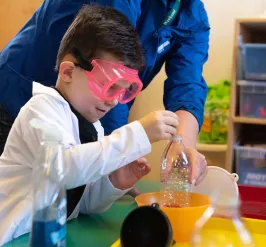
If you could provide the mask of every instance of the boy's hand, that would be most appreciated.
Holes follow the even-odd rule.
[[[178,116],[174,113],[170,111],[157,111],[151,113],[139,120],[139,121],[142,125],[151,143],[153,143],[163,139],[168,139],[172,137],[172,136],[176,134],[176,129],[178,125]]]
[[[125,190],[131,188],[138,181],[144,176],[148,174],[150,172],[151,168],[149,164],[147,163],[147,159],[145,158],[141,158],[137,160],[113,172],[109,175],[109,178],[114,187],[121,190]]]

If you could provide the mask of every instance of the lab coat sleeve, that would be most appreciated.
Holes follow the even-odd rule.
[[[64,180],[67,189],[71,189],[83,185],[93,182],[99,179],[100,177],[108,175],[112,172],[145,155],[151,151],[151,146],[148,138],[141,124],[137,121],[131,123],[118,129],[108,136],[103,137],[102,139],[96,142],[84,144],[76,144],[72,136],[72,127],[68,126],[68,124],[71,120],[62,113],[65,109],[55,108],[54,104],[43,97],[39,97],[35,100],[33,100],[28,105],[23,115],[26,117],[20,120],[24,122],[24,127],[23,131],[24,139],[33,155],[36,155],[37,149],[42,139],[42,134],[40,130],[30,127],[28,123],[31,119],[36,118],[55,126],[62,132],[63,140],[63,156],[64,166],[66,173]],[[34,107],[30,106],[35,103]]]
[[[164,87],[164,104],[166,109],[174,112],[178,110],[185,110],[193,114],[197,120],[200,128],[201,128],[203,121],[203,114],[207,91],[207,86],[202,74],[203,66],[208,57],[209,39],[209,33],[210,31],[207,14],[201,1],[193,1],[190,8],[198,11],[201,22],[198,23],[196,28],[192,30],[188,30],[191,34],[190,36],[182,38],[182,42],[175,46],[167,58],[165,67],[167,76]]]
[[[109,179],[109,175],[102,177],[96,181],[89,184],[87,184],[80,202],[79,212],[83,214],[90,214],[101,213],[109,209],[114,202],[128,192],[131,189],[122,190],[115,188]],[[101,140],[104,136],[104,130],[102,126],[98,120],[94,125],[98,133],[98,140]]]
[[[140,123],[136,121],[121,128],[115,131],[111,135],[103,137],[100,141],[92,143],[77,145],[67,149],[63,152],[64,164],[68,172],[65,178],[65,183],[68,189],[72,188],[95,181],[101,177],[109,174],[114,171],[143,156],[150,152],[151,148],[145,132]]]
[[[83,194],[80,204],[80,213],[85,214],[90,214],[101,213],[109,209],[114,202],[128,192],[131,189],[125,190],[121,190],[114,187],[110,181],[108,176],[104,176],[96,181],[87,185]]]

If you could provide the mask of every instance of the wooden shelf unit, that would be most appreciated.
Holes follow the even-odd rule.
[[[238,69],[239,47],[239,38],[241,35],[243,43],[266,43],[266,18],[249,18],[245,19],[237,19],[235,25],[235,32],[233,52],[232,84],[231,85],[230,113],[228,127],[228,138],[226,158],[226,168],[229,172],[233,172],[233,165],[235,161],[234,152],[234,147],[241,135],[246,134],[240,131],[244,126],[249,125],[251,129],[257,127],[265,125],[265,133],[266,131],[266,119],[251,118],[239,116],[239,86],[237,85],[237,81],[243,79],[239,77]]]
[[[266,119],[251,118],[245,117],[233,117],[233,122],[236,123],[248,124],[261,125],[266,125]]]
[[[197,143],[197,149],[198,151],[209,152],[226,152],[227,148],[227,145],[225,144],[207,144]]]

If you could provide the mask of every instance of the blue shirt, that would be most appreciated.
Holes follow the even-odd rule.
[[[181,109],[191,112],[197,118],[200,127],[203,121],[203,110],[207,92],[207,87],[202,75],[203,66],[208,57],[209,39],[209,24],[207,14],[201,0],[182,0],[179,12],[171,26],[160,26],[174,1],[160,0],[74,0],[45,0],[31,18],[20,31],[7,45],[0,54],[0,101],[11,116],[16,117],[21,107],[28,101],[32,94],[32,81],[36,81],[48,86],[56,85],[57,75],[54,69],[58,50],[62,37],[83,4],[97,2],[102,5],[112,6],[126,15],[136,28],[143,46],[146,60],[146,67],[140,74],[145,89],[165,63],[167,78],[164,84],[164,94],[163,101],[166,109],[174,112]],[[120,104],[112,110],[101,120],[107,134],[127,123],[129,110],[134,102],[124,105]]]

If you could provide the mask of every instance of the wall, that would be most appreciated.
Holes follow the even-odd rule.
[[[232,61],[234,26],[235,18],[248,17],[260,17],[266,9],[266,0],[203,0],[208,13],[212,29],[211,32],[210,47],[209,60],[205,67],[204,75],[208,83],[214,83],[222,78],[230,78],[231,74]]]
[[[28,19],[40,4],[43,0],[1,0],[0,3],[0,50],[4,47],[9,40],[20,30],[23,25]]]
[[[203,0],[209,15],[211,26],[210,53],[209,60],[204,69],[204,77],[208,83],[214,83],[221,79],[230,79],[232,60],[232,47],[234,28],[234,20],[238,17],[252,17],[260,15],[266,7],[266,0]],[[0,0],[0,50],[15,34],[27,20],[42,1],[43,0]],[[163,91],[163,84],[166,77],[163,68],[151,85],[138,97],[129,117],[131,121],[137,119],[154,110],[163,109],[162,99]],[[153,167],[152,171],[146,179],[153,180],[158,180],[159,176],[160,158],[162,152],[166,144],[166,140],[153,145],[153,150],[151,154],[147,156]],[[221,155],[217,158],[222,160],[225,158]]]

